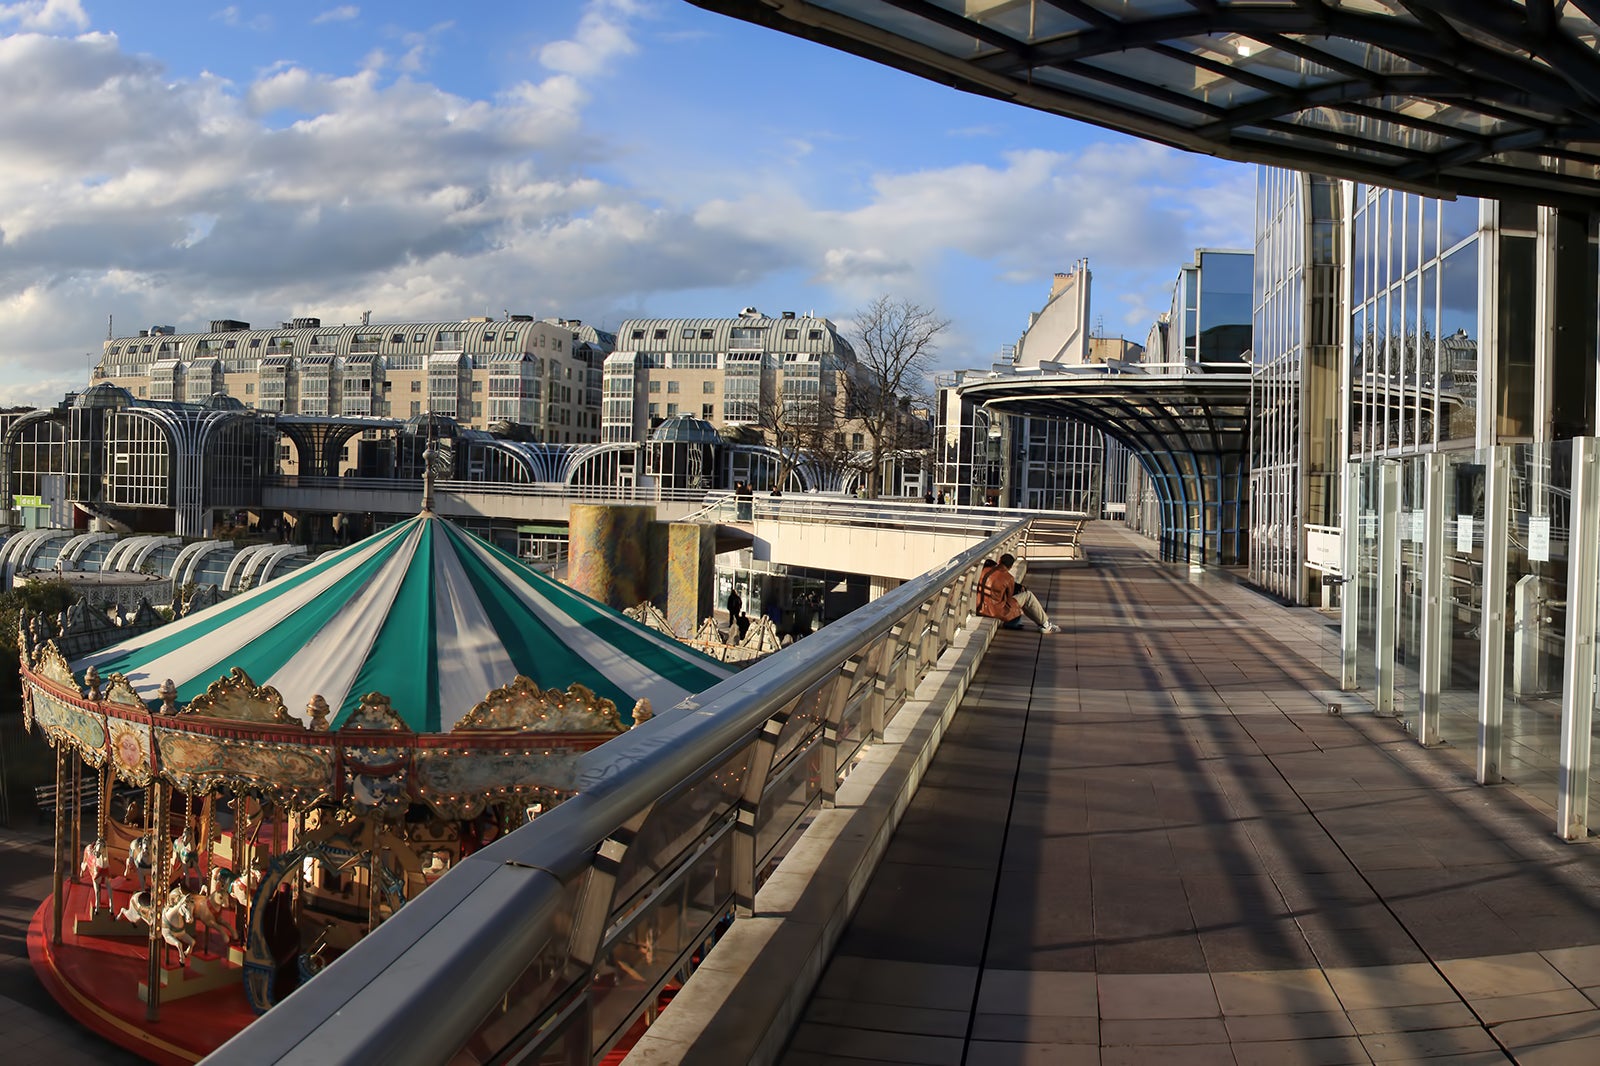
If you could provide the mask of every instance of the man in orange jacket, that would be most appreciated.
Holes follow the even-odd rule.
[[[1011,567],[1016,561],[1013,555],[1006,553],[1001,556],[996,566],[985,570],[979,581],[979,615],[999,619],[1005,629],[1021,628],[1021,620],[1025,613],[1045,633],[1059,633],[1059,626],[1051,623],[1042,606],[1032,592],[1016,582],[1011,573]]]

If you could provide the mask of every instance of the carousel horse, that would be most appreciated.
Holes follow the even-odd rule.
[[[113,905],[107,850],[103,838],[97,838],[94,842],[85,846],[79,871],[89,882],[94,892],[90,915],[100,909],[100,900],[103,889],[106,909],[110,910]]]
[[[171,867],[171,879],[175,881],[182,879],[186,881],[190,874],[198,872],[198,849],[195,844],[190,830],[186,827],[174,842]]]
[[[209,931],[214,929],[222,932],[229,943],[238,939],[238,934],[232,923],[223,918],[233,898],[231,888],[236,879],[231,871],[219,867],[212,870],[205,891],[192,896],[195,921]]]
[[[144,834],[134,839],[129,845],[127,859],[125,863],[124,878],[131,873],[137,875],[140,885],[144,888],[150,887],[155,858],[154,851],[154,840],[150,834]]]
[[[117,917],[134,924],[142,923],[151,924],[156,918],[155,910],[148,890],[141,890],[133,894],[123,909],[118,913]]]
[[[168,896],[166,904],[160,910],[160,933],[165,944],[178,950],[179,962],[186,966],[195,945],[195,940],[186,927],[193,924],[195,918],[194,897],[176,887]]]

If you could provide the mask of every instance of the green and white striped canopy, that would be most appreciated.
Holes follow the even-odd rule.
[[[615,702],[626,723],[637,698],[646,697],[659,712],[731,675],[728,667],[656,632],[528,567],[512,556],[434,515],[425,513],[332,554],[296,572],[171,624],[92,654],[72,665],[79,674],[92,664],[103,678],[120,671],[146,701],[157,702],[161,682],[171,677],[183,705],[238,666],[257,684],[276,687],[289,711],[299,716],[312,696],[320,693],[334,712],[329,728],[339,728],[368,692],[382,692],[416,732],[445,732],[493,690],[522,674],[547,689],[564,689],[576,682]]]

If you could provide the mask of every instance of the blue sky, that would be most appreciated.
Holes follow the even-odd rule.
[[[1253,171],[956,92],[844,54],[705,12],[679,0],[536,0],[515,4],[135,3],[130,0],[0,0],[0,273],[0,403],[50,403],[82,383],[112,315],[119,335],[158,323],[194,330],[225,316],[263,324],[305,314],[336,322],[446,319],[506,311],[581,318],[614,328],[626,316],[729,316],[745,306],[818,312],[841,321],[880,293],[921,302],[951,320],[938,360],[942,367],[980,366],[1017,337],[1047,296],[1051,274],[1086,256],[1094,273],[1093,312],[1106,332],[1141,340],[1193,248],[1250,246]]]

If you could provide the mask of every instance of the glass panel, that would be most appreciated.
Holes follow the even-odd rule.
[[[1448,456],[1445,483],[1444,620],[1440,728],[1441,739],[1469,754],[1476,751],[1478,721],[1483,582],[1483,559],[1486,471],[1476,452]]]
[[[1495,413],[1497,438],[1533,436],[1534,415],[1534,360],[1536,304],[1536,239],[1531,237],[1502,236],[1500,241],[1501,263],[1499,283],[1498,346]]]
[[[1507,641],[1504,775],[1554,805],[1559,751],[1562,664],[1564,660],[1567,548],[1570,519],[1570,441],[1552,445],[1519,445],[1512,449],[1507,583],[1509,632]]]
[[[1476,435],[1478,397],[1478,278],[1478,243],[1473,241],[1455,251],[1442,261],[1440,273],[1439,317],[1439,375],[1440,403],[1443,408],[1439,436],[1441,440],[1474,440]]]

